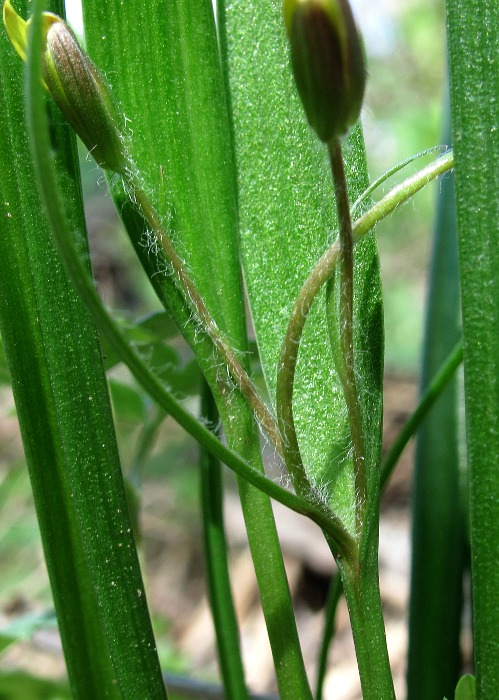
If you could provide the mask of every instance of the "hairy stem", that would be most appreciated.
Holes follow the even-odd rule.
[[[350,565],[346,558],[337,559],[349,612],[355,646],[363,700],[395,700],[395,695],[386,642],[382,607],[380,597],[376,541],[376,547],[372,546],[368,555],[362,563],[357,561]]]
[[[353,241],[348,194],[341,145],[336,137],[328,145],[328,151],[335,192],[338,217],[340,257],[341,262],[340,277],[339,312],[339,343],[340,353],[335,353],[336,368],[342,385],[348,413],[353,450],[353,460],[355,481],[356,517],[358,535],[363,522],[363,514],[366,504],[367,489],[365,465],[364,443],[360,407],[355,377],[353,331]]]
[[[453,151],[450,151],[435,160],[427,166],[402,182],[391,190],[378,202],[374,205],[354,223],[353,228],[354,243],[356,243],[378,223],[384,218],[390,214],[399,206],[407,201],[432,180],[450,170],[454,167],[454,160]]]
[[[269,410],[260,397],[256,388],[246,371],[240,363],[234,350],[230,344],[223,336],[216,322],[187,271],[184,263],[176,251],[157,213],[140,185],[134,178],[130,177],[124,183],[131,199],[151,228],[159,243],[177,279],[188,304],[192,307],[201,329],[208,335],[227,366],[231,376],[241,392],[251,406],[260,424],[281,455],[283,451],[281,438],[274,419]]]

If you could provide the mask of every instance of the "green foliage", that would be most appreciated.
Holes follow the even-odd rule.
[[[454,154],[445,154],[372,205],[362,130],[358,124],[340,147],[320,115],[322,145],[307,124],[293,79],[281,4],[276,0],[219,0],[216,23],[210,0],[151,0],[146,9],[140,0],[83,0],[86,42],[93,64],[61,20],[43,14],[44,2],[36,0],[29,34],[24,20],[14,20],[28,64],[26,76],[2,32],[0,41],[0,200],[7,209],[1,223],[0,326],[3,337],[0,380],[10,373],[73,697],[161,698],[166,696],[132,533],[140,537],[140,485],[165,416],[175,418],[200,444],[201,496],[208,589],[215,625],[224,692],[231,698],[248,698],[231,590],[223,507],[222,461],[235,471],[281,699],[312,698],[269,497],[313,519],[322,529],[340,572],[332,591],[321,651],[317,698],[321,695],[336,606],[342,589],[347,597],[364,700],[394,698],[378,583],[379,494],[405,444],[426,416],[419,442],[416,485],[409,697],[450,695],[459,673],[459,634],[467,497],[458,468],[458,380],[449,381],[463,355],[458,340],[458,278],[461,282],[469,468],[476,689],[472,676],[460,679],[454,700],[488,700],[498,687],[497,557],[499,484],[493,458],[498,452],[498,361],[497,234],[498,12],[493,0],[448,0],[452,124],[455,148],[457,203],[449,198],[436,236],[421,403],[381,470],[383,343],[382,296],[374,226],[431,180],[453,167]],[[91,277],[74,136],[42,92],[42,64],[56,100],[77,131],[115,173],[108,173],[109,188],[143,271],[165,310],[137,320],[105,310]],[[22,676],[0,678],[1,697],[55,697],[56,688]],[[264,475],[261,431],[288,475],[296,493]],[[3,630],[3,649],[37,628],[39,618]],[[126,434],[121,445],[129,445],[124,486],[114,427]],[[14,471],[0,486],[3,503],[15,492],[17,476]],[[342,48],[352,26],[330,16]],[[201,419],[189,412],[181,399],[202,396]],[[450,235],[455,208],[459,232],[459,265]],[[346,116],[341,126],[357,117],[363,84]],[[257,347],[247,338],[246,293]],[[340,52],[342,78],[349,76],[347,55]],[[62,33],[64,51],[50,32],[56,25]],[[14,3],[24,19],[29,2]],[[219,417],[227,444],[219,438]]]

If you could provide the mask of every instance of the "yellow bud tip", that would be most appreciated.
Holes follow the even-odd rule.
[[[46,12],[42,15],[43,48],[42,63],[43,85],[100,166],[121,173],[126,170],[128,163],[123,146],[123,138],[118,127],[116,110],[108,89],[102,76],[89,57],[80,46],[74,34],[64,20],[52,13]],[[22,59],[26,62],[28,41],[28,28],[31,20],[25,21],[13,10],[10,0],[6,0],[3,7],[3,21],[11,43]]]
[[[28,32],[30,20],[26,21],[18,15],[12,6],[10,0],[5,0],[3,7],[3,21],[7,34],[12,45],[23,61],[27,61]],[[58,16],[49,12],[43,12],[43,27],[44,43],[49,27],[55,22],[63,22]]]
[[[21,58],[25,61],[27,54],[27,22],[20,17],[15,11],[11,5],[10,0],[5,0],[3,7],[3,22],[10,41],[14,48]]]

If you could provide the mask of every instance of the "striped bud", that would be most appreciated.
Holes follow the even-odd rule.
[[[361,39],[353,18],[348,0],[284,0],[284,18],[290,43],[292,67],[295,80],[309,123],[322,141],[326,142],[347,132],[348,128],[356,122],[359,116],[364,95],[366,78],[365,60]]]
[[[69,26],[57,15],[45,11],[42,18],[43,46],[42,65],[43,85],[97,162],[102,167],[121,173],[126,169],[127,161],[124,150],[122,135],[118,127],[116,110],[108,88],[102,76],[94,64],[81,47]],[[23,60],[26,60],[27,53],[29,20],[25,21],[15,12],[11,5],[10,0],[6,0],[3,7],[3,21],[11,43]]]

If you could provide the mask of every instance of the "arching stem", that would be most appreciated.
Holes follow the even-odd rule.
[[[187,303],[191,306],[201,330],[208,335],[227,367],[232,378],[253,409],[254,413],[262,428],[274,444],[279,453],[282,454],[282,444],[280,434],[274,419],[268,408],[262,400],[253,382],[237,357],[236,353],[231,345],[223,335],[194,282],[187,271],[185,264],[176,251],[165,229],[159,216],[141,186],[133,176],[125,176],[124,184],[130,198],[152,230],[168,261],[183,293]]]

